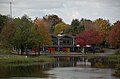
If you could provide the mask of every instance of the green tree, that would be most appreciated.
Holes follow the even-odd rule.
[[[80,33],[81,32],[85,30],[84,26],[80,24],[79,20],[77,19],[74,20],[73,18],[73,22],[72,20],[70,27],[64,32],[67,34],[69,34],[75,36],[75,35]]]
[[[23,50],[25,50],[27,54],[27,48],[32,47],[33,47],[33,46],[38,44],[40,39],[40,35],[38,33],[37,27],[34,25],[29,17],[25,15],[26,16],[24,16],[21,18],[16,18],[15,21],[16,25],[16,29],[13,39],[13,45],[19,49],[21,50],[21,54],[23,54]]]
[[[0,40],[3,46],[4,45],[6,47],[7,47],[11,48],[12,46],[12,41],[15,31],[15,24],[13,20],[13,19],[8,17],[4,26],[1,32],[1,36]]]
[[[7,19],[7,16],[3,15],[0,14],[0,33],[5,24]]]

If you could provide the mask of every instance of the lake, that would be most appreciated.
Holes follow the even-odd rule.
[[[65,67],[61,66],[57,67],[57,65],[51,65],[47,64],[49,65],[41,65],[25,66],[12,66],[12,67],[10,66],[0,67],[0,79],[120,79],[120,78],[115,77],[111,75],[113,71],[112,69],[108,69],[92,68],[87,66],[83,66],[69,67]]]

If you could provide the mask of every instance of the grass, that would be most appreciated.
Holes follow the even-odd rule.
[[[114,76],[119,77],[120,77],[120,64],[118,64],[117,66],[116,64],[115,72],[113,74]]]
[[[14,57],[6,57],[0,58],[0,65],[7,65],[5,64],[10,65],[23,65],[28,64],[26,65],[38,64],[48,62],[52,62],[56,59],[52,58],[51,58],[47,56],[43,56],[31,57],[27,56],[29,57],[23,56],[19,56],[15,55]]]
[[[12,55],[13,54],[12,51],[11,51],[7,49],[1,49],[0,47],[0,55]]]
[[[13,52],[7,49],[0,48],[0,66],[9,65],[30,65],[43,63],[48,62],[52,62],[56,59],[52,58],[51,58],[47,56],[26,56],[28,57],[20,55],[15,55],[17,54],[11,53]]]
[[[48,62],[52,62],[56,59],[52,58],[51,58],[47,56],[26,56],[28,57],[20,55],[15,55],[17,54],[11,53],[13,52],[9,50],[4,48],[0,48],[0,65],[27,65],[38,64]]]

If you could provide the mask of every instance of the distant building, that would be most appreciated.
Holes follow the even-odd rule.
[[[45,46],[44,49],[45,50],[49,51],[47,52],[52,52],[56,51],[60,52],[61,51],[68,52],[72,52],[76,51],[77,48],[74,41],[74,36],[63,34],[62,35],[60,34],[57,36],[52,36],[53,45],[49,46]]]

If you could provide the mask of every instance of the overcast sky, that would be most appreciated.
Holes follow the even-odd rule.
[[[20,17],[26,14],[33,19],[36,17],[42,18],[43,16],[51,14],[55,14],[62,18],[65,22],[70,24],[72,20],[72,19],[77,18],[77,19],[86,18],[93,20],[100,18],[109,19],[112,23],[118,20],[120,20],[120,0],[0,0],[0,14],[8,15],[10,14],[9,5],[10,7],[9,2],[12,2],[12,16],[15,17]]]

